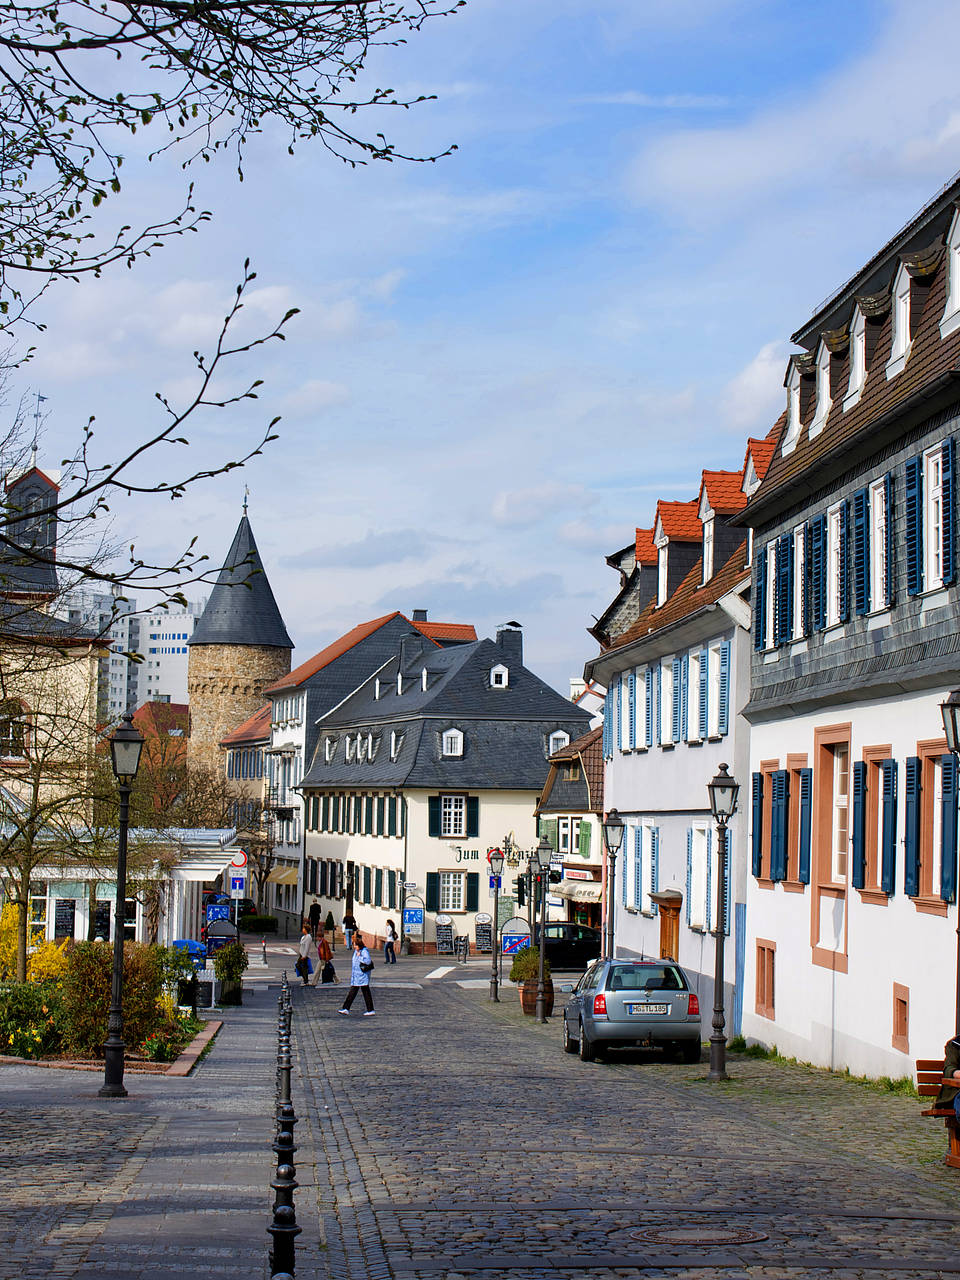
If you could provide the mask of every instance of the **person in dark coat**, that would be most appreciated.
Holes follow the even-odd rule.
[[[946,1108],[952,1105],[959,1122],[960,1120],[960,1034],[950,1039],[945,1046],[945,1055],[943,1072],[944,1078],[956,1080],[956,1085],[943,1084],[935,1102],[936,1108]]]

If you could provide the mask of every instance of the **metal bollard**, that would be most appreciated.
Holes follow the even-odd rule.
[[[273,1247],[270,1253],[271,1277],[275,1280],[280,1276],[295,1276],[295,1238],[302,1230],[296,1223],[293,1194],[298,1185],[295,1176],[294,1154],[297,1149],[293,1139],[296,1117],[293,1106],[286,1102],[281,1109],[279,1129],[273,1148],[277,1155],[276,1175],[270,1186],[276,1192],[273,1208],[273,1220],[267,1230],[273,1239]]]
[[[264,936],[261,940],[262,961],[266,965],[267,961],[266,940]]]

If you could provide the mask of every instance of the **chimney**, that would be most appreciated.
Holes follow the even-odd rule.
[[[424,651],[428,647],[429,641],[422,635],[418,633],[402,636],[400,643],[400,672],[406,671]]]
[[[423,623],[427,622],[428,615],[426,609],[413,609],[412,620],[416,623]]]
[[[523,658],[522,649],[522,632],[518,626],[507,624],[496,632],[496,644],[504,651],[504,661],[511,661],[517,665],[522,665]]]

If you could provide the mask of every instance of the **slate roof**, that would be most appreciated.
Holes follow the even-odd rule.
[[[83,626],[25,606],[12,600],[0,600],[0,635],[9,640],[19,640],[32,643],[47,643],[53,646],[94,645],[105,649],[109,647],[109,640],[95,630]]]
[[[657,564],[657,552],[654,542],[654,530],[637,528],[635,536],[635,560],[641,564]]]
[[[340,786],[417,787],[538,790],[542,787],[548,772],[547,747],[549,734],[560,729],[576,737],[589,727],[590,713],[576,707],[519,663],[503,646],[489,639],[474,644],[421,651],[406,665],[404,693],[396,695],[399,653],[379,672],[381,697],[375,697],[375,677],[371,677],[346,700],[320,720],[317,752],[303,783],[304,788]],[[343,739],[349,729],[373,733],[379,742],[373,761],[346,761]],[[440,756],[441,736],[447,728],[460,728],[464,735],[464,755],[454,758]],[[489,678],[490,669],[501,663],[509,668],[508,687],[491,688]],[[338,746],[332,761],[327,763],[321,746],[327,735],[337,737]],[[396,761],[390,759],[390,736],[393,731],[404,735]],[[426,691],[421,686],[422,667],[429,673]]]
[[[54,511],[44,515],[32,514],[57,500],[60,488],[52,476],[34,465],[20,473],[8,475],[4,483],[4,505],[8,524],[4,534],[16,546],[0,545],[0,592],[12,597],[42,598],[56,595],[58,588],[56,561],[58,517]]]
[[[743,471],[706,471],[702,472],[701,493],[705,490],[710,507],[716,514],[729,515],[740,511],[746,504],[747,500],[742,488],[743,478]]]
[[[220,746],[227,747],[255,742],[261,742],[270,738],[272,717],[272,703],[266,703],[251,716],[233,731],[220,740]]]
[[[687,502],[667,501],[660,499],[657,505],[657,518],[667,538],[674,541],[700,541],[702,537],[702,524],[698,515],[698,501],[694,499]]]
[[[287,632],[264,569],[248,518],[245,514],[239,523],[234,539],[210,597],[187,645],[209,644],[236,645],[293,649],[293,644]]]

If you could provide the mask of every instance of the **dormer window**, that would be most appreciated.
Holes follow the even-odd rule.
[[[379,745],[380,739],[376,737],[371,733],[367,735],[367,759],[372,762],[375,758]]]
[[[714,569],[714,543],[715,521],[713,514],[703,521],[702,548],[702,584],[706,584],[713,575]]]
[[[570,738],[568,733],[562,730],[559,730],[552,733],[549,738],[548,745],[548,751],[550,755],[565,748],[570,743]]]
[[[403,743],[404,737],[403,732],[391,731],[390,746],[390,755],[391,761],[397,761]]]
[[[426,691],[428,686],[428,673],[426,667],[423,667],[421,674],[421,687],[422,691]]]
[[[337,741],[334,737],[326,737],[324,743],[324,758],[326,763],[330,763],[333,759],[335,754]]]
[[[365,752],[367,739],[365,735],[358,733],[355,740],[355,752],[357,761],[362,762],[365,756]]]
[[[889,381],[904,369],[910,348],[910,312],[911,278],[905,263],[901,265],[894,282],[892,308],[892,337],[890,358],[886,366],[886,377]]]
[[[866,379],[866,317],[858,305],[855,309],[850,331],[849,354],[849,377],[847,390],[843,402],[843,410],[847,411],[859,402]]]
[[[376,677],[374,684],[374,690],[375,700],[380,700],[381,686],[379,677]]]
[[[795,448],[801,427],[801,376],[800,369],[795,360],[791,360],[788,375],[786,380],[787,398],[787,415],[786,428],[781,449],[783,455],[790,453]]]
[[[658,573],[657,596],[657,607],[661,606],[666,602],[667,590],[668,546],[665,540],[658,548]]]
[[[397,683],[396,690],[397,696],[402,695],[403,689],[403,677],[401,672],[398,672],[397,677]]]
[[[960,329],[960,208],[955,213],[948,233],[946,245],[946,301],[944,313],[940,323],[941,338],[945,338]]]
[[[819,434],[829,414],[832,404],[830,389],[831,363],[831,353],[825,342],[821,341],[817,355],[816,368],[816,406],[814,416],[810,424],[808,434],[811,438]]]
[[[345,750],[346,762],[349,763],[353,761],[357,740],[352,738],[348,735],[345,740]]]
[[[502,664],[498,664],[491,669],[490,674],[490,686],[493,688],[508,688],[509,676],[508,668]]]
[[[461,757],[463,754],[463,733],[457,729],[447,729],[442,735],[442,740],[441,749],[443,757]]]

